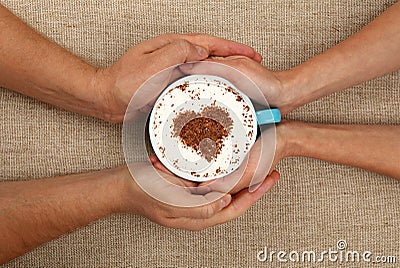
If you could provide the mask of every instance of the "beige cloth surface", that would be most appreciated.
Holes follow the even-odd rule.
[[[370,251],[377,255],[395,255],[400,264],[400,184],[389,178],[357,169],[304,158],[290,158],[278,165],[283,177],[276,187],[239,219],[201,232],[193,232],[163,228],[135,215],[113,215],[46,244],[33,251],[1,267],[337,267],[339,263],[326,261],[321,264],[299,263],[259,263],[256,254],[266,246],[271,250],[297,251],[310,250],[321,252],[330,248],[335,249],[338,239],[346,239],[349,250]],[[146,39],[168,32],[203,32],[231,39],[254,46],[264,57],[264,64],[273,69],[290,68],[336,44],[357,31],[396,1],[392,0],[360,1],[279,0],[175,1],[153,0],[142,1],[54,0],[2,0],[3,3],[37,30],[96,66],[108,66],[130,47]],[[121,145],[121,127],[61,110],[4,89],[0,89],[0,177],[12,180],[23,180],[113,167],[124,163]],[[400,74],[397,72],[327,97],[294,111],[288,118],[314,122],[384,124],[400,124]],[[361,264],[342,264],[343,267],[371,267]],[[397,267],[393,264],[377,265],[373,267]]]

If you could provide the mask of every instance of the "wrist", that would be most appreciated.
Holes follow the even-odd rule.
[[[122,176],[124,168],[122,167],[104,170],[96,172],[87,174],[92,178],[91,186],[94,200],[98,200],[96,202],[100,206],[109,214],[115,213],[124,212],[125,205],[125,201],[124,197],[126,192],[127,180]]]
[[[118,122],[122,121],[121,116],[123,117],[123,113],[122,115],[118,114],[117,116],[114,110],[116,100],[114,95],[115,81],[114,77],[110,68],[98,68],[93,74],[90,80],[90,89],[92,101],[95,107],[96,107],[97,117],[109,122]]]
[[[300,106],[308,102],[306,91],[308,82],[307,79],[308,77],[302,74],[299,68],[292,69],[281,71],[276,72],[275,74],[277,78],[280,82],[281,87],[280,101],[281,105],[279,107],[281,110],[282,114],[286,114]]]
[[[306,129],[306,124],[301,122],[292,121],[284,120],[277,126],[277,150],[282,158],[301,155],[302,147],[304,143],[303,139],[306,135],[304,133]]]
[[[135,201],[142,192],[140,188],[136,183],[132,177],[127,167],[128,166],[121,166],[116,168],[115,168],[104,171],[109,180],[110,189],[109,193],[112,194],[113,206],[113,213],[137,213],[136,206],[138,202]]]
[[[288,156],[295,156],[314,157],[318,151],[322,148],[328,148],[333,140],[327,138],[332,130],[326,128],[326,125],[317,124],[301,122],[293,121],[289,121],[286,125],[285,137],[287,141],[287,151]]]

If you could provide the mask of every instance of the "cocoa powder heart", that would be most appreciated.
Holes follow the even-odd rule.
[[[228,111],[224,108],[213,105],[203,108],[200,113],[193,111],[188,111],[180,112],[173,120],[174,127],[173,128],[173,137],[179,137],[183,144],[191,148],[203,157],[209,162],[216,158],[221,151],[224,139],[227,137],[232,128],[233,122],[229,115]]]

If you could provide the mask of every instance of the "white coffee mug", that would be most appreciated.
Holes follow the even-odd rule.
[[[281,119],[281,115],[279,109],[268,109],[256,111],[250,99],[230,82],[223,78],[211,75],[191,75],[182,78],[169,85],[160,95],[155,103],[149,119],[149,133],[152,146],[158,158],[166,168],[179,177],[193,181],[202,182],[226,176],[233,172],[240,166],[256,140],[258,125],[279,123]],[[188,111],[200,115],[208,107],[216,107],[227,112],[231,124],[228,135],[221,141],[222,146],[213,158],[209,159],[183,142],[181,138],[173,132],[175,120],[179,115]]]

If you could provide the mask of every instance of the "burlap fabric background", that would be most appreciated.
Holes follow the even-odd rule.
[[[277,186],[238,220],[200,232],[166,229],[135,215],[113,215],[51,242],[3,266],[10,267],[279,267],[279,263],[258,263],[256,253],[266,245],[270,250],[314,250],[318,252],[336,247],[338,239],[346,239],[349,250],[372,251],[376,255],[395,255],[400,263],[400,197],[400,184],[392,179],[358,169],[302,158],[292,158],[284,161],[278,166],[283,176]],[[264,57],[264,64],[273,69],[290,68],[334,45],[354,33],[396,1],[392,0],[353,0],[349,1],[289,0],[246,0],[214,1],[202,0],[184,1],[149,0],[145,1],[49,0],[2,0],[3,3],[37,30],[96,66],[106,66],[112,63],[130,47],[146,39],[168,32],[203,32],[239,41],[255,47]],[[0,176],[7,180],[24,180],[114,167],[124,163],[121,145],[121,127],[61,110],[4,89],[0,89]],[[290,114],[288,118],[314,122],[382,124],[400,124],[400,76],[398,72],[330,96],[301,108]],[[282,267],[336,267],[340,264],[326,261],[322,264],[296,263],[283,264]],[[370,267],[365,264],[342,264],[343,267]],[[388,264],[380,267],[396,267]]]

